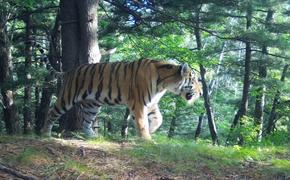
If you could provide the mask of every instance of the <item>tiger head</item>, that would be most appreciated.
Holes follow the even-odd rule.
[[[190,69],[189,65],[185,63],[181,65],[169,64],[164,64],[160,66],[162,68],[158,68],[163,72],[158,74],[160,75],[159,79],[162,79],[163,85],[167,90],[175,94],[182,96],[188,103],[192,103],[194,101],[202,95],[202,86],[200,82],[199,83],[198,78],[194,71]]]

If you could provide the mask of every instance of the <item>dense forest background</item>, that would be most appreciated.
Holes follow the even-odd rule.
[[[290,55],[290,3],[285,0],[247,1],[191,1],[187,0],[177,1],[166,0],[162,1],[148,0],[107,0],[92,2],[88,1],[85,8],[84,2],[60,1],[14,0],[2,0],[0,7],[0,48],[1,66],[0,85],[1,91],[0,128],[1,134],[23,134],[38,133],[49,106],[55,99],[58,87],[57,79],[50,70],[47,60],[56,69],[64,71],[83,63],[94,63],[86,56],[84,61],[77,52],[87,52],[82,50],[86,43],[95,45],[91,49],[103,55],[94,55],[96,62],[132,61],[144,58],[171,60],[186,62],[199,73],[203,86],[204,96],[190,106],[178,97],[168,94],[160,101],[160,108],[164,117],[164,122],[157,134],[167,135],[171,138],[178,138],[211,140],[224,145],[265,143],[284,144],[290,142],[290,75],[289,71]],[[126,112],[126,108],[120,106],[108,107],[102,107],[97,126],[100,136],[120,136],[125,133],[124,128],[129,127],[129,137],[135,135],[134,124]],[[53,130],[61,137],[65,132],[80,130],[80,123],[74,120],[62,118]],[[78,36],[86,31],[82,27],[92,22],[94,32],[86,36],[86,41]],[[67,29],[75,29],[75,40],[63,41],[73,33]],[[94,12],[83,18],[82,13],[86,11],[82,7]],[[68,16],[72,12],[76,16]]]

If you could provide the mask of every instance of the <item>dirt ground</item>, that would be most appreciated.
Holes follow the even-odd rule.
[[[202,167],[193,173],[179,174],[174,174],[171,170],[170,166],[156,163],[153,159],[149,159],[141,163],[125,154],[121,152],[126,148],[131,148],[131,144],[124,142],[120,142],[104,144],[93,144],[80,140],[74,140],[52,139],[48,140],[23,138],[13,138],[13,140],[0,139],[0,147],[1,151],[0,158],[0,179],[77,179],[139,179],[214,179],[284,179],[287,177],[273,176],[266,176],[255,171],[256,165],[251,163],[247,163],[243,165],[243,169],[237,170],[226,169],[218,175],[211,173],[206,167]]]

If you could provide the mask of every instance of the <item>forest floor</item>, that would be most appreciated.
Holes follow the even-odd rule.
[[[175,141],[164,140],[159,142],[141,142],[137,140],[128,141],[106,140],[102,139],[92,140],[62,139],[50,138],[52,139],[44,139],[28,137],[0,136],[0,179],[272,179],[290,179],[290,147],[276,148],[267,147],[259,148],[223,147],[217,147],[204,144],[186,143],[182,143]]]

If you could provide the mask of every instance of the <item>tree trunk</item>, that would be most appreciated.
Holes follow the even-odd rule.
[[[87,63],[92,64],[90,63],[95,63],[100,62],[101,56],[98,43],[98,18],[97,13],[99,0],[87,0],[79,1],[77,0],[79,11],[79,24],[80,32],[81,36],[79,44],[80,45],[79,54],[79,65]]]
[[[199,65],[201,78],[203,93],[204,101],[204,105],[205,107],[208,120],[208,123],[213,144],[219,144],[218,139],[218,137],[215,123],[214,118],[214,116],[210,101],[208,89],[205,77],[206,70],[204,66],[201,64]],[[200,31],[200,19],[199,15],[201,8],[200,6],[196,11],[195,21],[195,25],[194,32],[196,40],[197,48],[199,50],[203,49],[202,48],[201,36]]]
[[[32,53],[33,37],[32,18],[32,14],[28,12],[27,11],[24,21],[26,30],[25,49],[25,72],[26,70],[25,77],[24,97],[24,107],[23,111],[24,125],[24,134],[31,133],[31,132],[33,128],[32,117],[32,111],[31,106],[32,108],[31,95],[32,88],[31,85],[31,76],[30,71],[32,60]]]
[[[10,70],[12,67],[12,60],[11,55],[10,44],[6,33],[5,26],[4,24],[0,24],[0,84],[2,99],[3,110],[5,127],[8,134],[12,135],[20,133],[20,127],[19,123],[18,112],[13,100],[13,91],[9,90],[10,86],[8,85],[12,84],[12,81],[10,75]],[[3,22],[5,21],[0,21]]]
[[[257,133],[257,137],[258,141],[261,141],[262,139],[263,124],[264,118],[265,95],[266,90],[266,86],[264,82],[267,76],[267,65],[268,61],[267,52],[268,54],[267,46],[265,45],[263,45],[262,50],[262,54],[263,58],[259,61],[259,78],[262,82],[262,84],[258,87],[255,106],[254,115],[255,124],[258,128]],[[265,27],[268,28],[271,21],[273,17],[273,12],[272,10],[268,10],[266,18],[266,23]]]
[[[126,108],[126,110],[123,121],[122,125],[121,134],[122,138],[128,138],[128,128],[130,117],[130,112],[128,108]]]
[[[196,141],[198,138],[199,138],[201,133],[203,121],[204,115],[204,113],[203,113],[199,115],[198,123],[195,133],[195,137],[194,137]]]
[[[214,115],[213,112],[210,102],[207,85],[206,83],[205,76],[206,71],[203,65],[201,63],[200,65],[200,70],[201,78],[203,89],[204,105],[205,107],[208,120],[208,123],[213,144],[219,144],[219,142],[216,127],[214,119]]]
[[[236,127],[239,122],[241,126],[243,123],[241,120],[242,117],[246,115],[248,107],[248,100],[250,84],[251,63],[251,44],[247,39],[245,42],[245,54],[244,71],[243,90],[242,94],[242,98],[240,106],[234,118],[233,122],[231,126],[231,131]],[[248,5],[247,14],[246,28],[247,30],[249,29],[251,25],[252,15],[252,9],[250,5]],[[239,140],[238,144],[243,144],[243,138],[240,134]],[[229,134],[229,138],[228,136],[227,141],[229,140],[230,136]]]
[[[65,72],[73,68],[85,63],[94,63],[99,62],[101,56],[100,54],[97,37],[97,16],[98,0],[85,0],[81,1],[75,0],[60,0],[60,16],[62,28],[61,30],[62,38],[62,61],[63,71]],[[65,129],[67,131],[71,131],[78,130],[82,129],[82,123],[83,119],[80,112],[81,108],[77,105],[73,108],[62,117],[60,121],[60,125],[61,129]]]
[[[269,117],[268,122],[267,129],[266,127],[266,132],[267,134],[271,134],[274,130],[275,128],[275,124],[277,116],[276,110],[278,103],[279,105],[280,98],[280,94],[281,94],[280,90],[277,90],[277,91],[274,97],[273,103]],[[283,82],[284,82],[288,68],[289,68],[289,64],[286,64],[283,69],[283,70],[280,81]]]

